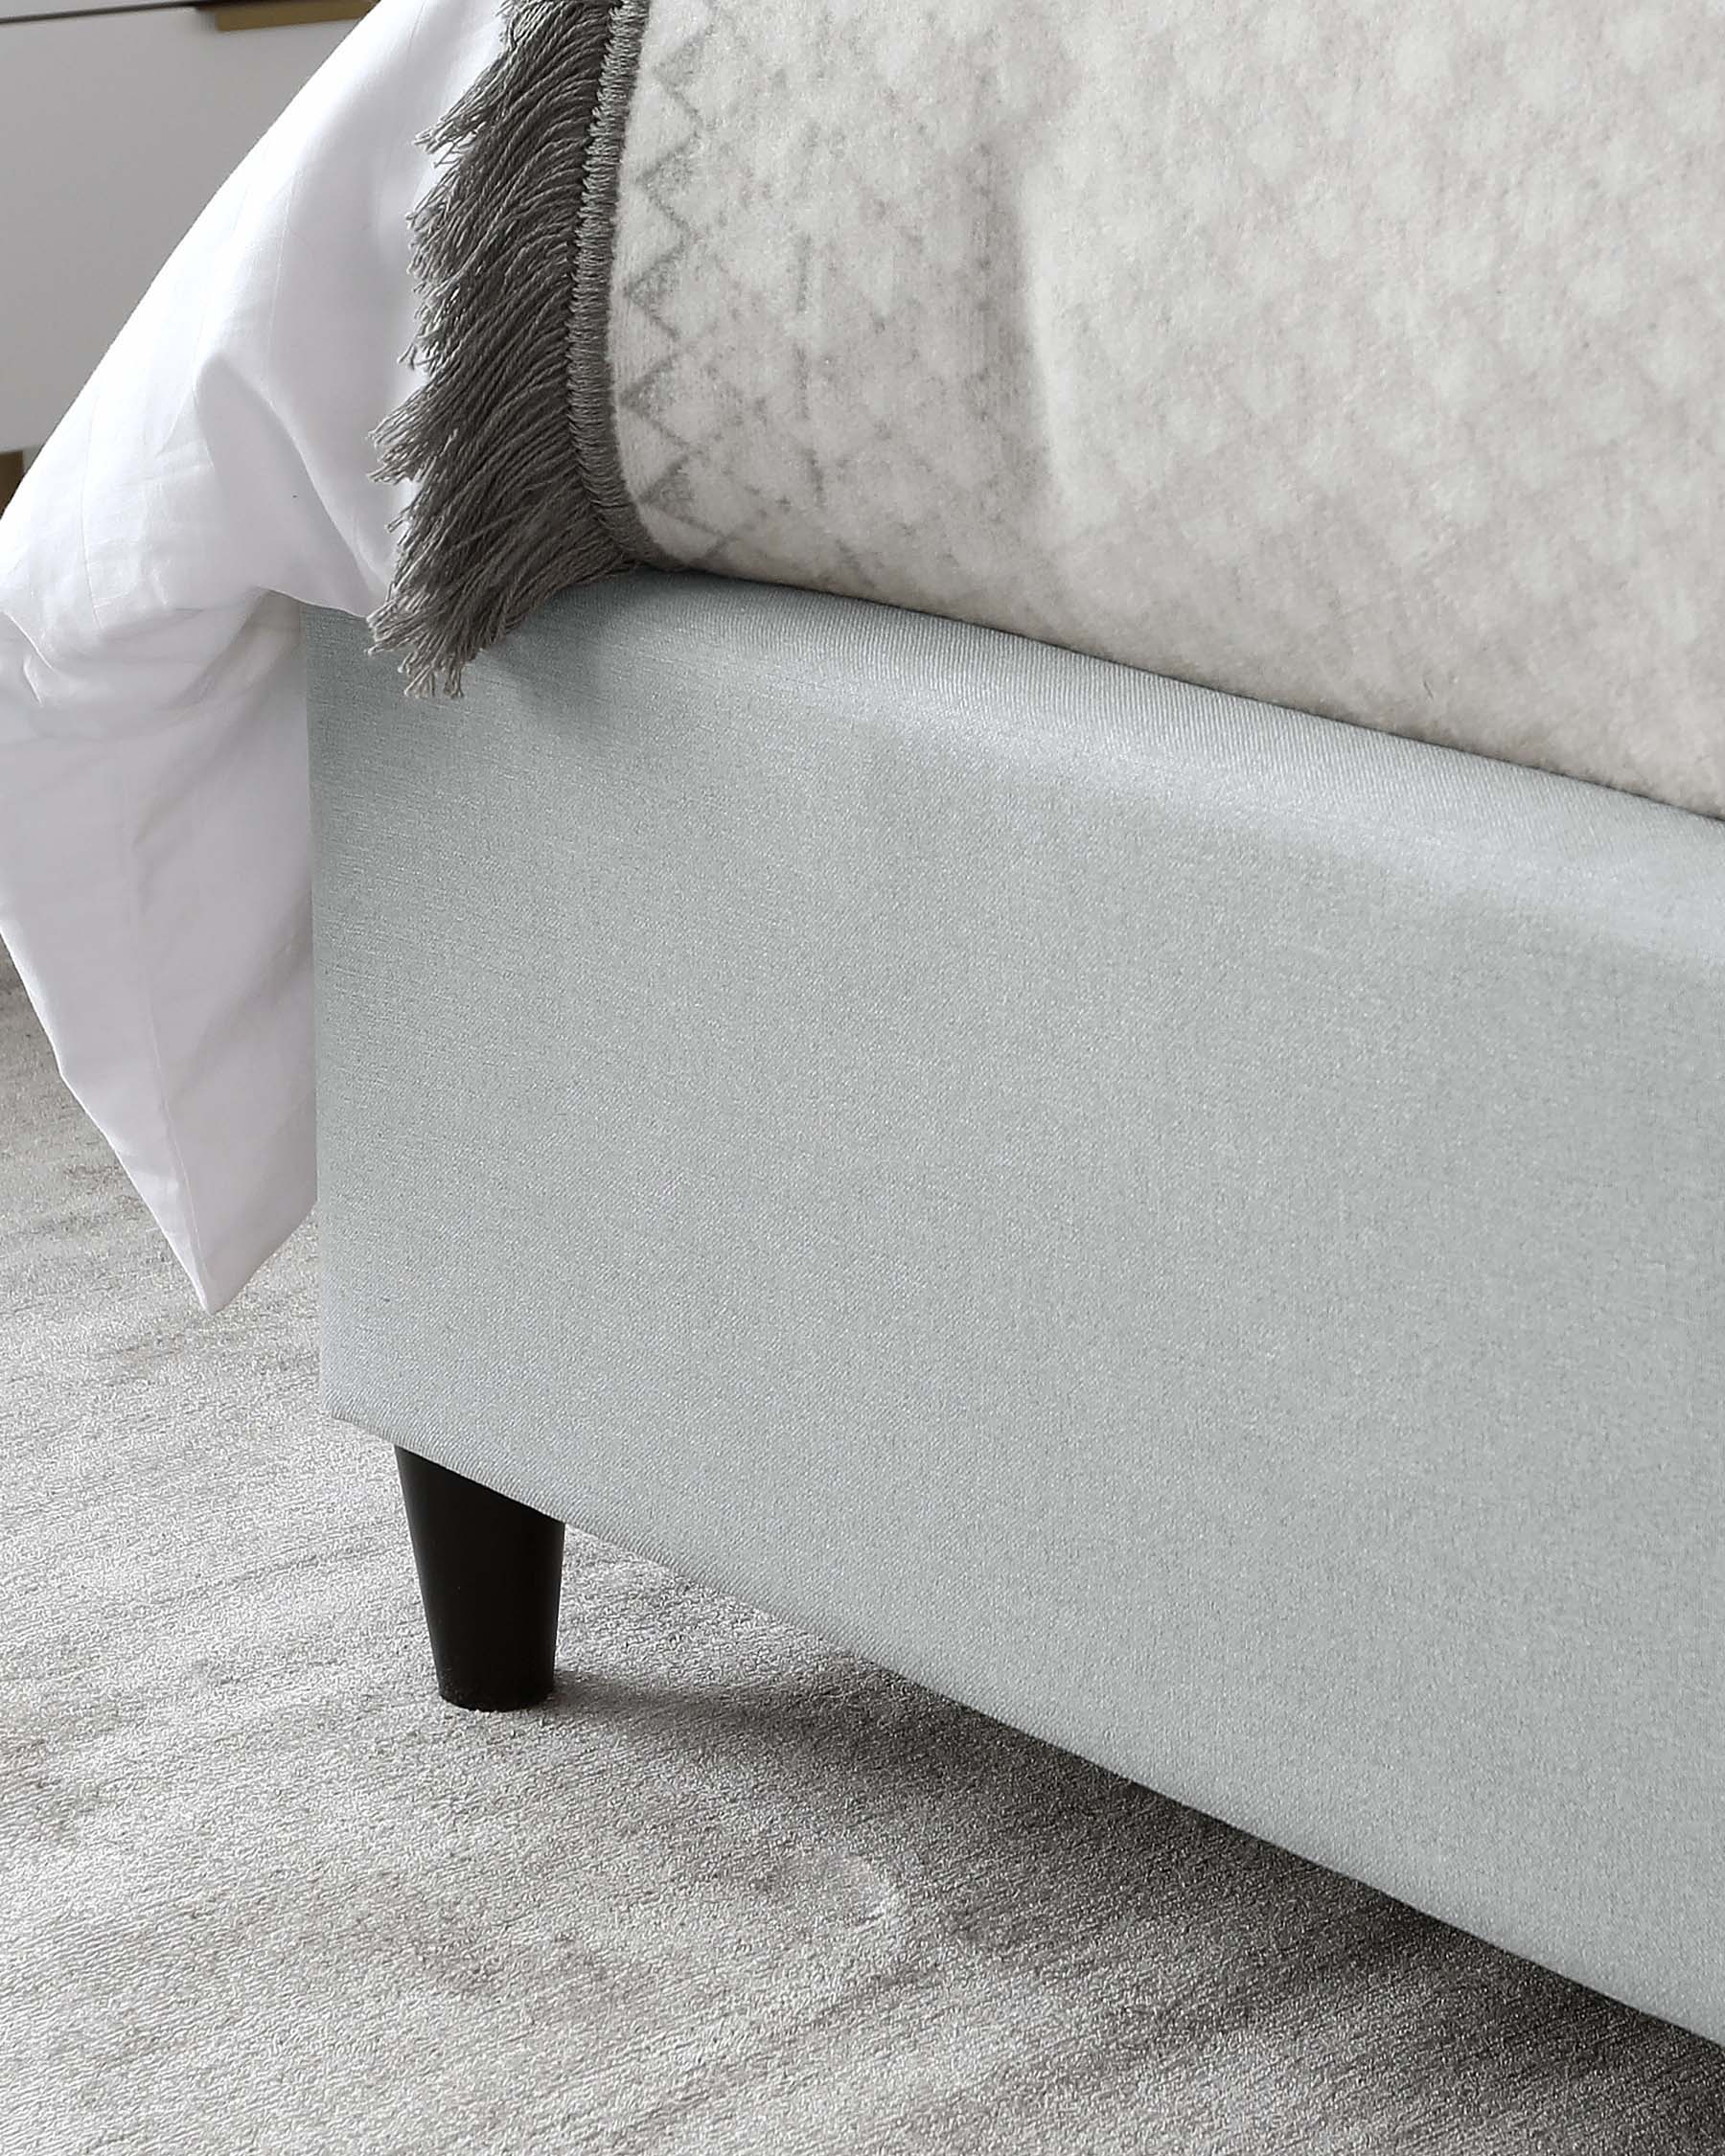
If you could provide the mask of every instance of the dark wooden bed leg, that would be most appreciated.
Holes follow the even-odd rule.
[[[400,1446],[396,1457],[440,1695],[465,1709],[496,1711],[523,1709],[541,1701],[552,1689],[565,1525]]]

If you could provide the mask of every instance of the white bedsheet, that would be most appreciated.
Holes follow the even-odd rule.
[[[415,136],[432,125],[497,49],[493,0],[380,0],[223,186],[158,277],[0,517],[0,928],[72,1090],[113,1147],[209,1311],[223,1307],[308,1214],[315,1197],[306,715],[297,600],[367,615],[386,592],[402,493],[372,481],[371,430],[413,387],[406,217],[432,170]]]

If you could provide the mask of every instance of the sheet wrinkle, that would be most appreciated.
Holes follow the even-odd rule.
[[[201,1283],[209,1276],[193,1181],[188,1173],[172,1108],[156,1019],[154,969],[151,963],[152,944],[145,929],[141,905],[137,855],[129,817],[130,806],[122,790],[117,768],[107,773],[120,851],[130,871],[124,880],[131,944],[131,980],[136,1000],[137,1021],[148,1047],[152,1096],[150,1102],[172,1177],[171,1204],[175,1206],[183,1223],[185,1252],[200,1303],[208,1308]]]
[[[386,493],[368,477],[365,430],[396,401],[413,325],[404,219],[427,174],[414,136],[434,125],[496,45],[496,20],[489,0],[380,0],[226,181],[175,249],[32,468],[0,530],[0,922],[66,1083],[118,1154],[208,1311],[224,1306],[314,1201],[304,683],[297,600],[362,610],[393,561]]]

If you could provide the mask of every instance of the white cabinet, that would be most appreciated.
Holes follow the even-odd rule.
[[[352,25],[348,20],[220,30],[212,11],[183,4],[144,5],[107,13],[34,0],[31,19],[0,14],[0,450],[40,444],[52,430],[174,245],[220,183]],[[228,19],[268,21],[269,6],[228,11]]]

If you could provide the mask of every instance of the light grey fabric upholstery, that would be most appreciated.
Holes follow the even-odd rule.
[[[980,629],[761,585],[647,573],[563,597],[472,670],[460,703],[409,702],[356,622],[311,620],[325,1389],[332,1411],[1620,1997],[1725,2038],[1725,831],[1704,819],[1589,785],[1217,695]]]

